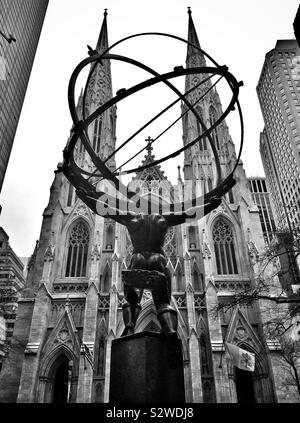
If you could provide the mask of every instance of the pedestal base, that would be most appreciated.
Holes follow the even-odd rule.
[[[110,385],[110,403],[158,403],[162,402],[175,403],[185,403],[183,367],[182,365],[176,368],[170,368],[168,364],[166,339],[163,335],[150,332],[144,332],[123,337],[112,341],[111,358]]]

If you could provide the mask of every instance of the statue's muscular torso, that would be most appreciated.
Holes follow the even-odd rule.
[[[146,253],[150,254],[157,253],[164,255],[163,248],[165,236],[168,230],[169,225],[167,221],[164,216],[158,215],[141,215],[136,216],[127,222],[127,226],[133,246],[134,251],[133,252],[134,254],[139,253],[144,255]]]

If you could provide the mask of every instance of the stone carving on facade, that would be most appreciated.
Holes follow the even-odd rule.
[[[202,257],[205,259],[210,259],[212,255],[211,252],[208,241],[207,242],[205,230],[204,228],[202,231],[202,234],[203,240],[201,248],[202,252]]]
[[[89,215],[87,206],[82,202],[80,201],[75,210],[74,213],[75,216],[82,216],[87,218]]]
[[[176,294],[178,295],[173,295],[174,298],[177,304],[177,307],[180,308],[186,308],[187,304],[186,306],[186,294],[179,294],[181,295]]]
[[[242,342],[251,345],[253,345],[253,341],[247,329],[246,329],[241,321],[242,320],[239,320],[236,327],[232,340],[233,343],[238,345],[239,344]]]
[[[127,303],[126,302],[126,300],[123,295],[119,295],[118,298],[118,308],[122,308],[123,304]]]
[[[53,283],[53,292],[56,293],[69,293],[74,292],[79,293],[83,293],[87,290],[88,286],[88,282],[63,282]]]
[[[241,290],[249,289],[250,287],[250,281],[215,281],[214,284],[218,291],[229,291],[233,292]]]
[[[188,283],[186,287],[186,293],[194,293],[194,289],[191,283]]]
[[[250,257],[253,262],[254,260],[259,258],[259,253],[257,248],[254,242],[253,241],[249,241],[247,244],[249,257]]]
[[[227,210],[224,203],[222,202],[219,207],[219,209],[221,212],[222,213],[226,214],[227,212]]]
[[[64,344],[68,344],[72,345],[72,338],[71,336],[68,328],[66,323],[65,321],[62,327],[57,334],[55,339],[54,344],[62,343]]]
[[[100,309],[109,309],[110,303],[110,296],[108,295],[103,295],[101,294],[99,298],[98,307]]]
[[[92,249],[91,258],[92,261],[99,261],[101,256],[100,248],[99,245],[95,244]]]
[[[44,257],[44,261],[46,262],[50,262],[54,260],[55,247],[53,245],[49,244],[45,252]]]
[[[196,294],[194,297],[194,300],[195,308],[201,309],[206,308],[205,303],[205,299],[203,295]]]
[[[211,255],[211,251],[207,242],[203,241],[202,246],[202,257],[205,259],[210,259],[212,254]]]
[[[68,304],[69,310],[72,316],[74,322],[76,326],[81,326],[83,322],[85,305],[84,301],[73,301]],[[52,303],[50,320],[50,324],[51,326],[55,325],[58,319],[58,318],[65,309],[66,305],[62,302],[60,301],[56,301]]]

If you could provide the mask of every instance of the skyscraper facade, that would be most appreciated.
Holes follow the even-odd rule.
[[[260,150],[267,181],[274,204],[276,223],[278,227],[297,226],[300,222],[300,209],[299,205],[300,191],[300,71],[300,48],[295,40],[278,40],[274,49],[267,53],[257,87],[257,91],[265,125],[260,141]]]
[[[16,255],[9,243],[9,237],[1,226],[0,229],[0,316],[1,314],[0,323],[0,368],[7,355],[10,345],[13,332],[18,305],[17,303],[25,284],[25,279],[23,275],[23,265],[20,259]]]
[[[276,230],[273,212],[271,203],[270,194],[267,189],[265,178],[261,177],[250,177],[249,179],[250,189],[252,194],[252,198],[254,202],[257,206],[259,210],[259,213],[263,234],[266,244],[269,244],[274,237],[275,231]]]
[[[293,23],[294,33],[295,33],[295,37],[297,40],[299,46],[300,48],[300,6],[299,6],[296,14],[295,19]]]
[[[39,40],[49,0],[0,0],[0,108],[0,192],[2,187],[21,111],[30,75]]]
[[[0,376],[0,402],[109,402],[111,351],[112,341],[122,335],[124,328],[122,309],[124,298],[122,271],[128,267],[133,248],[125,226],[95,214],[77,198],[73,188],[61,172],[56,172],[50,191],[49,202],[44,212],[40,238],[28,265],[27,287],[20,300],[12,342],[19,341],[11,351],[10,360],[4,363]],[[165,240],[164,249],[172,281],[172,305],[178,313],[178,334],[182,343],[185,395],[186,402],[222,403],[231,402],[271,402],[292,400],[286,394],[286,386],[276,378],[280,372],[275,344],[265,339],[259,304],[235,309],[225,313],[214,314],[215,307],[227,300],[235,291],[255,286],[255,271],[252,260],[265,245],[258,210],[253,201],[243,166],[240,161],[235,174],[237,182],[218,208],[192,225],[187,223],[170,228]],[[214,158],[211,146],[202,140],[184,156],[183,177],[179,171],[177,184],[172,185],[158,164],[136,173],[135,179],[142,193],[154,192],[166,197],[164,190],[180,200],[185,180],[192,181],[195,190],[202,193],[211,189],[215,180]],[[88,128],[94,149],[103,159],[115,151],[116,108],[111,107]],[[94,70],[87,91],[86,116],[112,96],[112,78],[109,60],[103,61]],[[223,113],[220,98],[211,81],[206,81],[204,90],[210,93],[203,98],[201,89],[187,95],[190,103],[195,103],[207,128]],[[236,160],[236,151],[225,121],[213,132],[213,141],[218,151],[223,173],[233,168]],[[136,322],[135,332],[149,331],[160,332],[161,328],[150,291],[145,290],[141,300],[142,308]],[[224,341],[240,346],[256,355],[255,371],[245,374],[238,370],[224,354]],[[182,118],[183,142],[187,143],[197,137],[202,130],[190,111]],[[188,67],[206,66],[205,56],[189,44],[185,61]],[[108,48],[107,17],[106,12],[96,49],[100,52]],[[90,159],[79,141],[76,152],[76,163],[93,169]],[[189,11],[188,24],[188,39],[194,46],[200,46],[193,20]],[[188,75],[185,81],[186,92],[198,85],[203,75]],[[153,163],[155,158],[152,147],[149,143],[142,164]],[[77,107],[78,115],[82,115],[83,99],[81,94]],[[113,170],[116,163],[112,160],[109,164]]]

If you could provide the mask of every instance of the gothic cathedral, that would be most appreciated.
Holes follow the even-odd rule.
[[[56,172],[50,191],[49,203],[44,212],[40,237],[28,266],[27,286],[20,299],[10,355],[1,372],[0,385],[0,402],[109,402],[111,342],[123,333],[122,306],[124,298],[121,276],[122,270],[127,268],[131,252],[131,242],[124,227],[113,221],[94,214],[77,198],[74,190],[62,173]],[[275,378],[276,368],[271,345],[264,339],[258,304],[217,315],[213,311],[217,304],[227,299],[236,288],[250,286],[254,283],[253,256],[265,247],[258,211],[252,200],[248,181],[241,161],[235,175],[237,183],[223,199],[219,207],[194,225],[185,224],[169,229],[164,248],[172,278],[172,304],[178,313],[178,331],[183,347],[185,390],[185,402],[204,403],[243,402],[243,387],[248,386],[248,401],[253,402],[278,402],[282,394]],[[210,191],[214,177],[213,156],[205,139],[185,152],[182,177],[179,169],[177,185],[173,187],[159,165],[135,174],[144,190],[163,183],[169,191],[179,196],[184,180],[192,180],[201,192]],[[107,157],[114,151],[116,142],[116,108],[111,108],[91,126],[93,146],[101,157]],[[112,97],[112,80],[109,60],[97,67],[90,81],[86,99],[87,113],[91,113],[98,105]],[[224,355],[224,339],[256,354],[256,371],[244,374],[236,369]],[[218,151],[222,168],[228,170],[234,165],[236,158],[235,148],[225,121],[212,134]],[[136,326],[136,331],[161,331],[151,294],[145,290],[142,299],[142,307]],[[222,106],[216,89],[212,89],[207,97],[198,103],[197,109],[208,128],[222,113]],[[184,144],[194,139],[201,129],[190,112],[182,118]],[[187,66],[206,66],[205,57],[197,50],[188,45],[186,62]],[[101,52],[108,47],[107,17],[105,13],[96,49]],[[188,41],[200,46],[190,10],[188,20]],[[186,92],[201,81],[199,75],[187,75],[185,83]],[[143,164],[154,161],[152,146],[148,145]],[[84,163],[86,154],[79,147],[76,154],[79,162]],[[196,89],[188,98],[193,103],[199,93]],[[113,156],[108,163],[113,171],[116,166]],[[82,113],[82,94],[78,102],[78,112]],[[203,86],[209,88],[212,82],[208,81]]]

